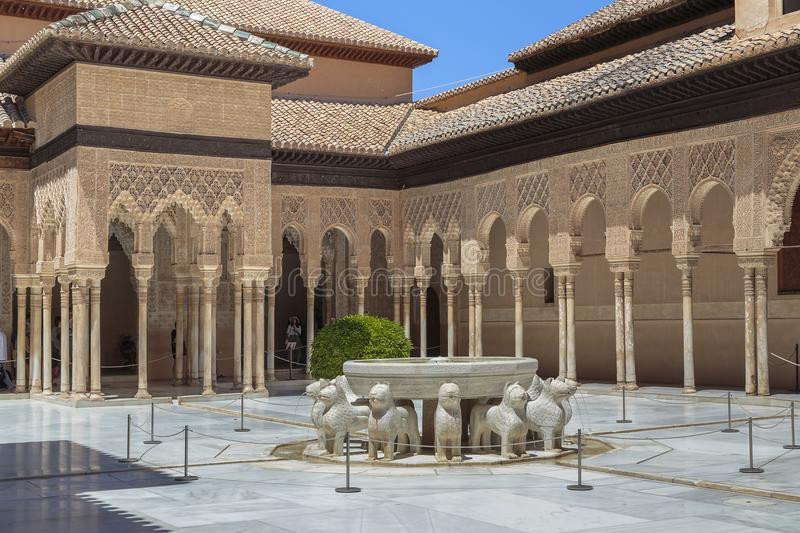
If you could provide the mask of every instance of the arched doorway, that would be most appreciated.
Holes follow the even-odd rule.
[[[529,263],[530,269],[523,290],[524,312],[524,316],[533,314],[532,320],[525,321],[524,342],[524,354],[532,356],[538,360],[540,376],[554,376],[558,374],[558,324],[557,305],[555,297],[555,279],[549,260],[549,221],[545,211],[537,207],[533,207],[533,212],[527,227],[522,226],[521,231],[526,231],[529,245]]]
[[[350,259],[352,244],[345,233],[340,228],[330,228],[325,233],[322,240],[321,263],[323,275],[319,285],[324,289],[323,324],[327,324],[334,319],[353,313],[354,291],[350,269]]]
[[[288,377],[289,361],[289,354],[285,348],[289,318],[294,317],[299,318],[302,332],[301,341],[291,355],[292,371],[302,375],[302,367],[305,360],[308,319],[307,314],[307,290],[305,281],[302,274],[301,253],[302,247],[301,235],[294,227],[287,227],[282,236],[282,260],[280,284],[277,289],[275,310],[276,314],[275,332],[276,352],[276,369],[285,370]]]
[[[498,215],[492,223],[488,235],[487,243],[488,249],[488,269],[483,290],[482,345],[483,356],[510,356],[514,354],[514,333],[515,323],[513,313],[506,312],[514,307],[513,280],[507,267],[507,250],[506,246],[507,230],[504,221]]]
[[[390,276],[387,259],[387,241],[383,231],[375,229],[372,233],[370,241],[370,279],[366,297],[366,313],[373,315],[391,318],[393,312],[390,285]]]

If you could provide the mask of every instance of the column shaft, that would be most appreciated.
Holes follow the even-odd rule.
[[[475,357],[483,357],[482,334],[482,294],[484,285],[481,283],[475,287]]]
[[[468,353],[469,357],[475,357],[475,287],[471,283],[468,287]]]
[[[233,363],[234,367],[233,376],[233,383],[234,387],[239,387],[242,383],[242,291],[242,286],[238,283],[234,283],[234,323],[233,328],[234,332],[233,347]]]
[[[567,275],[565,287],[566,310],[567,330],[567,378],[577,382],[576,356],[575,347],[575,304],[574,275]]]
[[[44,286],[42,292],[42,365],[43,387],[43,394],[51,395],[53,393],[52,374],[52,287]]]
[[[407,338],[411,339],[411,285],[404,282],[402,286],[403,297],[404,317],[404,328]]]
[[[148,391],[148,292],[149,278],[139,278],[137,282],[138,322],[138,341],[137,348],[138,370],[138,389],[135,398],[146,399],[151,397]]]
[[[310,282],[307,291],[307,302],[306,347],[306,374],[311,375],[311,368],[312,350],[315,334],[315,298],[314,283]]]
[[[427,290],[426,286],[422,285],[419,288],[419,306],[420,328],[419,340],[420,344],[420,357],[427,357]]]
[[[80,312],[80,304],[79,306],[80,292],[77,280],[71,285],[72,301],[72,318],[70,323],[71,337],[72,367],[71,394],[77,394],[78,390],[77,385],[82,371],[79,362],[78,334],[77,333],[78,319]]]
[[[275,330],[275,287],[269,287],[266,292],[268,312],[267,323],[268,323],[267,334],[267,379],[271,381],[275,380],[275,343],[276,339]]]
[[[682,268],[682,297],[683,319],[684,389],[684,393],[692,393],[696,392],[694,365],[693,340],[693,299],[692,290],[693,274],[691,266],[686,266]]]
[[[243,290],[243,341],[242,339],[243,348],[242,391],[245,393],[253,391],[252,385],[253,381],[253,311],[252,307],[253,301],[253,287],[246,283]]]
[[[199,287],[196,283],[192,283],[190,287],[189,300],[189,311],[190,333],[189,351],[190,383],[197,383],[200,377],[199,373],[200,363],[200,336]]]
[[[212,326],[213,314],[212,304],[213,296],[213,289],[208,282],[205,282],[201,292],[202,313],[203,321],[203,345],[202,349],[203,361],[203,386],[202,395],[207,396],[214,395],[213,384],[213,324]]]
[[[175,349],[175,358],[174,381],[176,385],[183,385],[185,376],[185,353],[184,349],[185,329],[185,286],[180,283],[176,286],[176,298]]]
[[[447,292],[447,342],[448,346],[447,350],[447,354],[450,358],[455,357],[455,302],[456,298],[455,289],[448,287]]]
[[[626,385],[629,390],[634,390],[638,389],[635,366],[634,336],[633,300],[634,288],[634,271],[626,271],[624,275],[624,297],[625,319],[625,373]]]
[[[755,322],[755,290],[754,269],[746,267],[744,277],[744,305],[745,309],[744,313],[745,329],[745,390],[748,395],[753,395],[757,393],[756,347]]]
[[[395,281],[392,285],[392,289],[393,305],[394,309],[393,316],[394,321],[399,324],[402,324],[402,283]]]
[[[566,291],[565,276],[558,274],[557,279],[558,313],[559,317],[559,376],[565,378],[567,374],[567,320],[566,297]]]
[[[524,356],[524,336],[523,297],[522,286],[525,278],[519,273],[514,275],[514,292],[515,314],[515,356],[520,358]]]
[[[770,396],[769,368],[768,333],[768,304],[767,281],[767,266],[755,268],[755,277],[756,307],[756,344],[758,383],[758,394],[764,396]]]
[[[624,297],[624,272],[614,272],[615,321],[616,372],[616,378],[617,388],[621,388],[625,386],[626,381],[625,374],[626,367],[625,354],[625,320]]]
[[[42,286],[32,287],[31,302],[31,314],[32,318],[30,342],[31,348],[30,366],[31,378],[31,393],[42,393]]]
[[[24,392],[27,390],[26,370],[26,340],[27,336],[26,329],[27,325],[26,321],[27,309],[27,287],[17,286],[17,326],[16,349],[16,392]]]
[[[254,363],[256,365],[255,372],[255,391],[262,392],[266,391],[265,378],[265,291],[262,281],[255,289],[256,297],[256,355]]]
[[[60,327],[60,380],[59,387],[62,399],[68,398],[71,387],[70,381],[70,289],[69,282],[64,278],[60,278],[59,282],[60,288],[60,308],[61,312],[60,317],[61,322]]]
[[[211,329],[212,333],[211,348],[212,381],[213,387],[216,387],[218,374],[217,369],[218,350],[217,343],[217,306],[218,298],[217,287],[216,285],[212,288],[211,301],[211,308],[212,312],[211,319]]]
[[[97,400],[103,399],[102,393],[101,336],[101,284],[100,280],[94,280],[90,289],[90,399]]]
[[[84,282],[80,289],[81,297],[80,307],[81,311],[80,315],[81,319],[79,325],[81,335],[79,338],[79,349],[78,349],[80,364],[82,368],[83,378],[83,393],[87,391],[88,382],[90,377],[90,344],[91,340],[90,335],[90,296],[88,282]]]

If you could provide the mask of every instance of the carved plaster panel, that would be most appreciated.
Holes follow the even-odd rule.
[[[477,221],[481,221],[484,217],[490,213],[496,213],[507,220],[508,211],[506,205],[506,185],[505,181],[498,181],[496,182],[479,186],[475,188],[476,208]]]
[[[460,190],[454,192],[409,198],[404,203],[404,223],[417,234],[421,232],[423,225],[432,218],[442,231],[446,231],[452,221],[459,222],[462,197]]]
[[[632,156],[630,161],[631,167],[631,190],[634,194],[644,187],[651,184],[660,186],[668,195],[671,198],[673,194],[672,189],[673,169],[672,171],[673,151],[670,149],[665,149],[639,153]]]
[[[65,168],[59,167],[37,178],[34,182],[34,207],[36,223],[42,223],[47,217],[58,226],[65,224],[67,207],[74,202],[68,201],[70,175]]]
[[[13,268],[10,255],[10,247],[11,243],[8,234],[0,228],[0,330],[6,334],[9,343],[12,330],[13,299],[13,287],[12,282]]]
[[[15,203],[14,186],[9,183],[0,183],[0,216],[6,223],[9,228],[13,228],[14,224]]]
[[[733,138],[719,141],[692,145],[689,149],[689,175],[692,188],[701,181],[708,178],[715,178],[728,185],[734,191],[736,147]]]
[[[304,196],[296,195],[283,195],[281,201],[281,224],[284,228],[287,224],[294,223],[304,225],[306,216],[306,204]]]
[[[355,198],[338,197],[322,197],[320,200],[320,207],[321,227],[324,229],[334,225],[339,225],[349,228],[355,235],[356,217],[356,202]]]
[[[385,199],[370,199],[369,202],[370,212],[369,216],[370,226],[373,228],[378,226],[382,226],[387,228],[391,228],[393,219],[392,212],[392,201]]]
[[[549,213],[550,196],[549,187],[550,175],[545,172],[519,178],[517,181],[518,203],[518,208],[521,212],[525,208],[531,205],[537,205],[541,207]]]
[[[605,199],[607,169],[605,161],[601,160],[582,163],[569,168],[570,185],[570,199],[574,202],[586,194],[593,194],[602,199]]]

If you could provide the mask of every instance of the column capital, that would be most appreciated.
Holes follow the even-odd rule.
[[[755,269],[759,270],[766,269],[774,265],[776,256],[774,254],[761,252],[763,253],[743,253],[741,254],[737,253],[737,259],[740,267],[744,269]]]
[[[692,254],[690,255],[683,255],[675,256],[676,267],[682,271],[690,271],[697,267],[699,259],[699,255]]]
[[[552,265],[553,270],[555,276],[559,277],[564,276],[573,276],[577,275],[581,267],[581,263],[569,263],[565,264]]]
[[[613,260],[609,259],[609,267],[611,272],[616,273],[627,273],[634,272],[638,270],[640,265],[640,259],[636,258],[625,258],[627,259]]]

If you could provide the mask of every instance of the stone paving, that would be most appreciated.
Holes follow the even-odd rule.
[[[73,409],[33,400],[0,401],[0,416],[6,428],[0,435],[0,531],[197,531],[201,532],[304,531],[701,531],[705,533],[748,531],[800,531],[800,504],[734,492],[698,488],[585,470],[584,481],[595,486],[594,492],[570,493],[564,486],[575,481],[576,469],[550,462],[497,466],[406,468],[360,465],[352,469],[353,483],[365,489],[359,494],[337,494],[333,489],[344,484],[343,466],[279,459],[269,456],[277,444],[312,438],[314,431],[304,425],[310,401],[301,395],[246,399],[245,410],[261,418],[245,417],[248,433],[235,433],[241,419],[221,412],[239,410],[239,400],[222,400],[185,406],[169,404],[155,406],[155,431],[165,443],[155,446],[146,445],[150,407],[136,406]],[[726,404],[696,402],[687,397],[628,397],[628,416],[633,424],[618,424],[621,397],[609,394],[607,386],[587,385],[574,400],[575,414],[569,432],[582,428],[589,435],[623,430],[627,433],[598,436],[616,449],[586,459],[589,467],[612,467],[626,471],[719,481],[738,487],[766,488],[799,495],[800,452],[781,449],[790,439],[788,418],[757,420],[755,435],[755,463],[765,465],[765,474],[740,474],[737,469],[747,463],[747,435],[718,433],[724,424],[674,429],[645,429],[656,426],[725,420]],[[190,425],[190,471],[201,479],[186,485],[173,481],[183,458],[183,434],[176,434],[186,425]],[[786,415],[781,406],[733,405],[733,417]],[[131,455],[143,459],[129,466],[116,461],[126,454],[126,415],[134,421]]]

